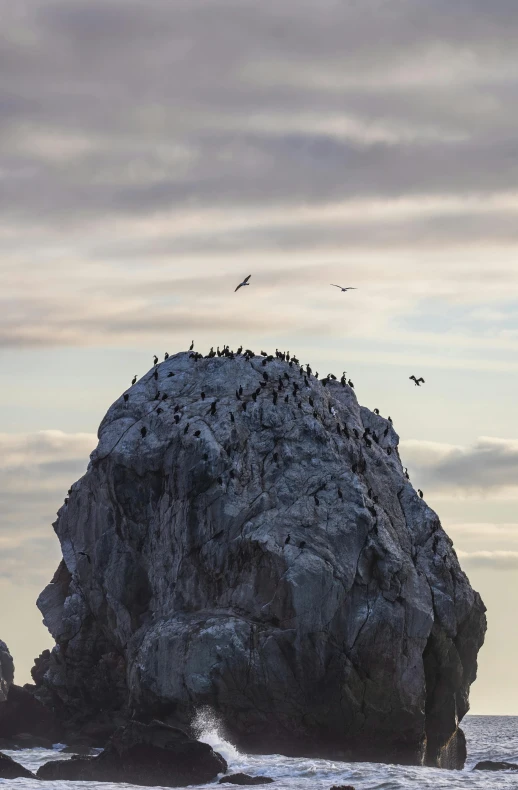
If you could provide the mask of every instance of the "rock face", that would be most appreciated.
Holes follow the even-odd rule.
[[[14,678],[14,663],[6,644],[0,640],[0,703],[5,702],[7,699],[8,692]]]
[[[182,352],[157,366],[111,406],[99,429],[99,442],[85,476],[75,484],[54,525],[62,547],[63,561],[37,603],[57,644],[46,665],[41,695],[50,695],[73,721],[94,721],[100,715],[158,717],[187,727],[199,706],[215,708],[232,740],[251,751],[315,754],[460,768],[463,762],[463,736],[458,724],[468,709],[468,697],[486,627],[483,602],[471,588],[436,514],[420,499],[401,469],[397,435],[390,422],[358,405],[354,391],[344,383],[303,378],[298,366],[278,359],[263,364],[261,357],[196,359]]]
[[[159,786],[175,787],[208,783],[227,768],[226,761],[207,744],[190,739],[186,733],[155,720],[149,725],[133,722],[117,730],[102,753],[96,757],[76,757],[69,760],[52,761],[40,767],[37,774],[39,779],[127,783],[148,786]]]
[[[0,752],[0,779],[6,779],[27,778],[36,779],[35,775],[21,765],[16,762],[10,757]]]

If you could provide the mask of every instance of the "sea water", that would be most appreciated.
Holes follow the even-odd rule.
[[[243,772],[253,775],[267,775],[274,779],[273,790],[330,790],[332,785],[352,785],[357,790],[429,790],[472,790],[504,790],[508,788],[518,788],[518,773],[472,771],[473,767],[480,759],[501,760],[518,763],[518,717],[482,716],[467,716],[462,724],[468,742],[468,761],[463,771],[451,771],[431,768],[365,763],[350,763],[310,758],[290,758],[280,755],[252,756],[241,753],[222,736],[222,728],[209,716],[200,716],[196,722],[199,739],[209,743],[227,759],[229,773]],[[0,780],[0,785],[23,790],[40,790],[44,787],[53,790],[137,790],[135,785],[91,782],[48,781],[43,784],[35,780],[19,779],[15,780]],[[66,755],[60,755],[60,745],[51,750],[33,749],[7,753],[30,770],[36,771],[39,766],[52,759],[61,759]],[[216,787],[213,783],[199,788]]]

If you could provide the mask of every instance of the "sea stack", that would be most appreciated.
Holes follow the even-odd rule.
[[[437,515],[420,498],[404,474],[398,451],[398,437],[391,423],[358,404],[353,388],[330,379],[325,387],[312,377],[302,388],[298,368],[276,357],[264,367],[262,358],[225,357],[197,358],[181,352],[158,365],[159,387],[169,397],[158,414],[152,370],[133,386],[128,405],[118,397],[100,425],[99,442],[84,477],[75,484],[54,525],[64,559],[37,602],[57,646],[46,660],[38,694],[78,728],[111,727],[131,718],[146,722],[156,718],[187,729],[199,707],[209,706],[220,717],[230,738],[243,750],[461,768],[465,758],[464,738],[458,725],[469,708],[468,697],[485,631],[485,606],[471,587]],[[288,373],[287,390],[300,386],[296,400],[272,402],[278,379]],[[380,437],[379,442],[362,440],[366,429]],[[265,371],[269,379],[253,401]],[[244,410],[235,398],[242,385]],[[206,404],[218,401],[214,414]]]

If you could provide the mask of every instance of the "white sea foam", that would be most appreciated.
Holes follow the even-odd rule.
[[[332,785],[349,784],[360,790],[499,790],[518,789],[518,773],[502,772],[472,772],[473,765],[481,759],[504,760],[518,763],[518,717],[467,717],[463,724],[468,740],[468,762],[464,771],[450,771],[428,768],[362,763],[343,763],[336,761],[284,757],[280,755],[252,756],[240,753],[225,737],[224,727],[209,710],[201,710],[196,718],[194,725],[199,738],[210,744],[223,755],[229,764],[229,771],[268,775],[275,779],[273,790],[330,790]],[[34,749],[8,753],[16,760],[33,771],[48,760],[60,758],[59,750]],[[50,790],[138,790],[137,786],[78,782],[45,782],[44,786]],[[0,785],[19,790],[42,790],[43,785],[35,780],[20,779],[16,780],[0,780]],[[200,790],[210,788],[215,789],[215,784],[200,786]]]

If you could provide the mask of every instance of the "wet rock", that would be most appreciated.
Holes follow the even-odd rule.
[[[487,761],[482,761],[476,764],[473,770],[494,771],[505,770],[518,771],[518,764],[501,761],[495,761],[485,760]]]
[[[223,784],[228,783],[238,785],[259,785],[273,783],[274,781],[271,777],[263,776],[253,776],[243,773],[237,773],[220,778],[219,784]]]
[[[27,778],[36,779],[36,776],[31,772],[16,762],[10,757],[0,752],[0,779],[6,779]]]
[[[104,418],[86,476],[74,484],[55,524],[64,559],[37,603],[57,644],[46,661],[38,696],[62,711],[75,728],[107,718],[160,718],[187,728],[199,707],[212,706],[223,720],[232,741],[247,751],[328,756],[350,753],[354,758],[461,768],[466,754],[458,724],[469,708],[468,697],[486,627],[484,605],[460,567],[455,552],[437,517],[404,476],[398,452],[398,436],[390,422],[358,405],[353,389],[331,380],[324,386],[310,375],[307,386],[297,367],[277,359],[264,365],[260,359],[194,359],[184,353],[169,358],[132,387],[128,403],[118,398]]]
[[[333,786],[329,789],[332,790],[355,790],[355,788],[353,786],[349,785],[344,785],[340,786]]]
[[[134,721],[118,730],[113,736],[102,753],[95,757],[74,757],[69,760],[58,760],[47,763],[38,770],[37,776],[42,779],[105,782],[123,782],[145,786],[159,786],[174,787],[206,783],[215,779],[218,774],[227,770],[226,761],[208,745],[192,739],[184,732],[156,720],[148,725]]]

